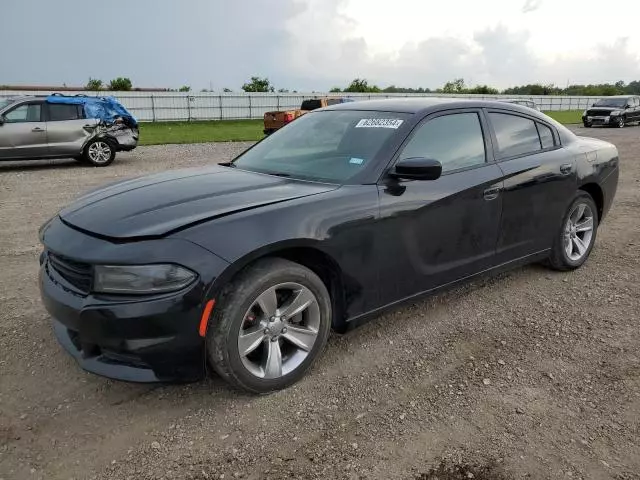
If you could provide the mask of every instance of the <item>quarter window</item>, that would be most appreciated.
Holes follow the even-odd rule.
[[[442,164],[443,172],[449,171],[485,163],[486,157],[484,139],[479,117],[477,113],[461,113],[441,116],[430,120],[420,126],[401,153],[400,159],[418,157],[427,158],[437,160]]]
[[[49,121],[59,121],[76,120],[82,118],[78,105],[56,104],[48,104],[49,112]]]
[[[5,122],[10,123],[41,122],[41,104],[23,104],[4,114]]]
[[[543,149],[551,148],[555,145],[554,138],[551,128],[547,126],[540,123],[536,123],[540,137],[540,141]]]
[[[541,141],[534,121],[523,117],[508,114],[496,113],[489,114],[497,139],[499,152],[501,157],[509,157],[519,155],[534,153],[541,150]]]

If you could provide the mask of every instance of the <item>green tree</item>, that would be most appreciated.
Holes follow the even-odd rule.
[[[332,93],[339,93],[343,90],[340,89],[340,87],[335,87],[331,88],[329,92]]]
[[[268,78],[261,78],[253,75],[248,83],[245,83],[241,88],[246,92],[274,92],[274,88],[269,82]]]
[[[432,91],[428,88],[422,88],[424,87],[415,88],[399,87],[392,85],[383,89],[382,88],[382,92],[387,93],[429,93]]]
[[[381,91],[379,87],[375,85],[369,85],[366,79],[355,78],[347,88],[343,90],[344,92],[355,93],[377,93]]]
[[[130,79],[125,77],[118,77],[118,78],[111,80],[109,84],[109,90],[116,91],[130,91],[132,88],[132,83]]]
[[[226,87],[224,89],[223,87],[223,92],[228,93],[232,92],[232,90]]]
[[[192,87],[185,85],[181,87],[180,87],[178,91],[181,92],[190,92]]]
[[[101,90],[103,86],[103,82],[99,79],[95,79],[90,77],[86,85],[85,86],[85,90],[93,91],[97,91]]]
[[[279,94],[280,93],[289,93],[289,90],[284,88],[281,88],[277,90]]]
[[[464,93],[465,89],[465,83],[463,78],[459,78],[452,81],[447,81],[441,90],[442,93],[455,94]]]
[[[494,95],[499,93],[498,89],[491,87],[487,85],[478,85],[474,87],[473,88],[467,89],[465,93],[475,94],[479,94]]]

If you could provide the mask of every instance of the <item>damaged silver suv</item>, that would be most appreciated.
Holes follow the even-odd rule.
[[[24,97],[0,99],[0,160],[21,160],[63,158],[71,157],[83,162],[100,167],[109,165],[115,158],[116,152],[133,150],[138,145],[139,131],[137,121],[125,108],[112,97],[67,96],[55,94],[47,97]]]

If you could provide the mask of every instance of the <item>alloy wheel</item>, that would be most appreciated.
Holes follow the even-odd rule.
[[[625,125],[625,119],[621,117],[617,121],[617,125],[619,128],[623,128]]]
[[[317,299],[310,289],[298,283],[290,282],[273,286],[262,292],[253,302],[245,314],[238,336],[238,350],[244,367],[254,376],[265,379],[277,379],[290,373],[300,366],[311,352],[318,336],[320,325],[320,309]]]
[[[564,234],[564,247],[568,258],[572,261],[579,261],[586,255],[593,239],[594,227],[594,215],[590,206],[585,203],[579,203],[574,207],[569,216],[565,225]]]
[[[111,155],[111,147],[105,142],[97,141],[90,145],[88,151],[88,155],[92,162],[97,164],[106,163],[110,159]]]

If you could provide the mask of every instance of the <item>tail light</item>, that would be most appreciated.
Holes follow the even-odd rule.
[[[285,113],[284,120],[285,124],[286,123],[290,122],[294,120],[294,114],[292,113]]]

